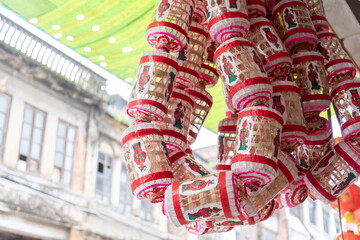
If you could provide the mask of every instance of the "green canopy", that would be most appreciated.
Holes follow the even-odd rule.
[[[81,54],[85,57],[116,75],[120,78],[128,82],[132,82],[136,75],[138,65],[141,54],[152,49],[145,39],[145,31],[152,13],[155,8],[156,0],[3,0],[2,2],[6,7],[15,12],[47,33]],[[221,83],[214,88],[209,90],[214,99],[214,103],[206,122],[205,126],[216,133],[218,122],[225,117],[225,105],[222,94]]]

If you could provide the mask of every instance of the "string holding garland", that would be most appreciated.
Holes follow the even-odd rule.
[[[163,212],[171,223],[177,226],[185,226],[188,232],[198,235],[229,231],[238,225],[252,225],[265,220],[281,208],[298,206],[309,196],[329,204],[338,198],[360,175],[360,82],[353,80],[356,73],[355,67],[335,34],[329,32],[329,27],[321,0],[158,0],[154,14],[146,32],[146,39],[155,50],[142,55],[126,113],[137,120],[124,132],[121,142],[124,148],[132,192],[138,199],[163,204]],[[220,77],[227,109],[226,118],[218,123],[218,160],[216,164],[216,173],[212,173],[195,161],[191,148],[212,106],[212,96],[205,90],[216,85]],[[335,146],[332,135],[331,123],[318,115],[328,109],[332,100],[344,140]]]

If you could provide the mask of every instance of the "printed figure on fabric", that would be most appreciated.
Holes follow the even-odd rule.
[[[204,176],[208,174],[204,172],[197,163],[186,158],[185,161],[188,165],[191,170],[195,172],[201,174],[199,175]]]
[[[141,143],[139,142],[136,143],[132,145],[134,152],[134,160],[136,164],[140,167],[141,172],[147,170],[144,168],[146,168],[145,164],[146,156],[147,156],[145,152],[144,153],[141,147]]]
[[[159,16],[158,16],[159,18],[163,17],[163,16],[168,9],[170,8],[170,3],[169,5],[168,0],[162,0],[160,4],[159,3],[158,12]]]
[[[186,184],[182,184],[182,192],[189,191],[198,191],[205,188],[206,187],[214,184],[216,183],[212,180],[206,180],[208,181],[203,180],[199,179],[201,180],[196,180],[190,183]]]
[[[320,90],[321,88],[320,84],[319,83],[319,71],[317,66],[312,63],[309,63],[307,71],[308,73],[308,78],[311,83],[311,90]]]
[[[186,110],[186,106],[183,106],[182,102],[179,102],[174,112],[175,121],[174,126],[179,129],[181,130],[183,127],[183,123],[185,115]]]
[[[238,151],[247,150],[248,146],[247,146],[249,134],[248,124],[247,119],[243,122],[242,127],[239,133],[239,146]]]
[[[296,21],[294,10],[290,8],[285,8],[284,17],[284,19],[287,24],[287,28],[290,29],[292,28],[297,27],[297,19]]]
[[[230,85],[233,82],[237,81],[237,77],[238,78],[235,74],[234,67],[232,64],[233,61],[229,61],[229,59],[224,55],[222,60],[223,68],[225,73],[228,77]]]
[[[191,220],[195,220],[199,218],[207,218],[212,216],[216,216],[216,213],[221,212],[219,211],[223,210],[217,207],[212,208],[210,207],[206,207],[208,208],[203,208],[201,209],[197,212],[192,214],[188,214],[189,219]]]

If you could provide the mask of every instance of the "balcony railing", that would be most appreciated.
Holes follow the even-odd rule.
[[[0,13],[0,43],[12,47],[35,60],[45,66],[50,70],[60,75],[67,80],[71,82],[81,89],[98,97],[103,98],[105,95],[106,79],[102,77],[74,59],[70,56],[60,51],[24,28]]]

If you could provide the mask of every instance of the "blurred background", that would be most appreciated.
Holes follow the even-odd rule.
[[[18,240],[51,239],[89,240],[142,239],[211,239],[244,240],[330,240],[340,231],[339,216],[332,208],[317,201],[308,200],[297,208],[283,209],[268,220],[255,226],[244,226],[228,233],[198,237],[188,235],[185,229],[173,227],[162,214],[161,206],[135,199],[132,195],[127,175],[120,138],[130,121],[125,110],[132,82],[136,75],[139,58],[143,51],[151,50],[145,38],[145,30],[155,5],[156,0],[2,0],[0,4],[0,239]],[[360,66],[360,2],[356,0],[324,0],[326,13],[333,30],[339,37],[356,63]],[[217,155],[217,126],[219,121],[225,117],[225,105],[220,84],[209,90],[214,99],[214,105],[193,148],[196,160],[209,169],[214,169]],[[334,117],[334,137],[340,136],[339,128]]]

